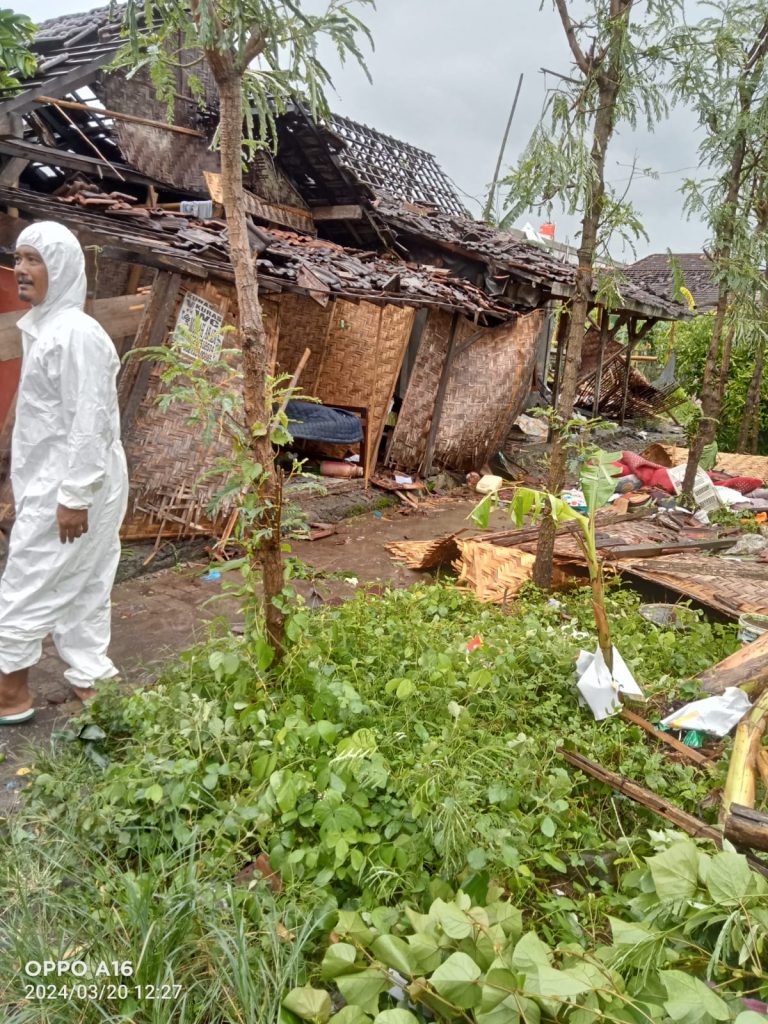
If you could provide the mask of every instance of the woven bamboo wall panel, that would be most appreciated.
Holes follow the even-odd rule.
[[[384,424],[410,333],[414,312],[411,307],[381,306],[365,302],[353,303],[338,299],[324,308],[306,297],[283,294],[279,300],[278,334],[276,367],[278,372],[293,373],[306,346],[313,352],[299,381],[304,393],[328,405],[359,406],[369,411],[370,456],[373,460]]]
[[[334,306],[331,302],[324,308],[305,296],[283,293],[277,298],[267,300],[270,310],[274,310],[269,320],[268,333],[273,353],[276,349],[276,373],[293,374],[305,349],[310,347],[311,355],[298,384],[305,396],[320,397],[315,393]]]
[[[544,318],[544,310],[537,310],[503,326],[490,330],[456,357],[452,364],[435,445],[435,463],[461,472],[481,467],[492,452],[500,446],[512,423],[523,409],[530,390],[537,341]],[[462,321],[460,339],[472,333],[474,328],[468,321]]]
[[[229,442],[223,433],[208,443],[203,438],[199,427],[189,422],[192,407],[176,401],[163,411],[157,404],[159,397],[169,389],[161,380],[161,367],[154,367],[148,387],[128,436],[124,440],[130,480],[129,505],[124,528],[129,531],[140,524],[143,530],[153,517],[159,527],[165,515],[178,526],[178,519],[194,522],[206,519],[204,510],[221,483],[213,479],[198,484],[200,476],[211,468],[216,459],[229,454]],[[217,307],[227,321],[231,322],[234,298],[230,287],[209,282],[190,286],[193,291]],[[224,338],[224,347],[232,348],[236,344],[230,335]],[[184,289],[177,302],[177,313],[183,299]],[[175,322],[175,315],[170,318],[171,330]]]
[[[447,353],[452,313],[430,309],[427,317],[408,386],[393,434],[388,459],[389,464],[410,471],[418,471],[424,458],[434,405],[444,361]]]

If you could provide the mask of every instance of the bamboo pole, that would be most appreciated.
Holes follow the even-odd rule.
[[[201,138],[205,138],[205,134],[197,130],[170,124],[138,116],[107,109],[97,108],[81,102],[65,100],[44,96],[35,97],[35,102],[45,105],[53,105],[67,109],[88,112],[102,117],[159,128],[179,134]]]

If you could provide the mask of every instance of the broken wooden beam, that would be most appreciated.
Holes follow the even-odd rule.
[[[746,806],[739,804],[733,803],[724,819],[724,828],[725,836],[735,844],[757,850],[768,851],[768,815]]]
[[[711,694],[721,694],[727,687],[755,684],[761,686],[768,682],[768,632],[750,644],[744,646],[721,662],[699,674],[698,678],[704,691]]]
[[[161,129],[175,133],[205,139],[205,134],[197,130],[121,112],[109,109],[99,108],[81,102],[59,99],[46,96],[39,96],[34,99],[36,103],[44,105],[54,105],[61,108],[91,113],[100,117],[123,121]]]
[[[724,837],[722,831],[709,825],[692,815],[674,806],[652,791],[603,767],[578,753],[561,749],[561,753],[566,761],[587,775],[606,784],[652,812],[662,817],[695,838],[707,839],[713,842],[718,848],[722,848]],[[747,854],[746,858],[751,868],[768,878],[768,865]]]
[[[351,220],[355,221],[363,219],[363,210],[361,206],[356,204],[349,204],[347,205],[340,205],[320,206],[312,208],[312,216],[315,221],[338,221]]]

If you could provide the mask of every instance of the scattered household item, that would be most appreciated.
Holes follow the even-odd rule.
[[[640,606],[639,611],[640,616],[653,624],[661,627],[684,631],[697,621],[698,615],[696,611],[684,605],[661,603],[648,603]]]
[[[504,482],[503,478],[495,475],[482,475],[475,485],[475,490],[481,494],[488,494],[497,492],[503,486]]]
[[[394,479],[395,483],[399,486],[413,484],[413,479],[411,476],[405,475],[395,472],[394,475]]]
[[[661,724],[673,729],[684,730],[693,730],[709,733],[719,737],[725,736],[741,719],[750,709],[752,705],[747,695],[739,687],[729,687],[721,694],[700,699],[687,704],[663,719]]]
[[[738,623],[739,627],[738,638],[742,644],[748,644],[752,643],[768,632],[768,616],[755,614],[744,614],[739,617]]]
[[[693,489],[693,497],[696,507],[706,512],[715,511],[722,507],[722,503],[714,485],[705,471],[698,467],[695,477]],[[676,494],[680,494],[687,469],[687,463],[668,469],[668,475]]]
[[[361,478],[365,475],[361,466],[344,462],[329,460],[324,460],[319,463],[319,471],[321,476],[343,478]]]
[[[618,651],[612,646],[613,670],[608,668],[601,650],[598,645],[593,655],[581,649],[576,664],[576,671],[578,675],[577,688],[583,703],[587,704],[596,720],[600,721],[619,711],[621,707],[618,697],[621,693],[644,699],[644,695]]]
[[[201,219],[211,219],[213,215],[213,200],[182,200],[180,204],[180,214],[191,216]]]
[[[530,416],[526,414],[521,414],[515,422],[515,425],[529,437],[545,442],[548,436],[549,427],[547,421],[541,417]]]
[[[561,498],[568,506],[581,513],[586,514],[587,510],[586,500],[582,490],[578,488],[571,488],[561,492]]]
[[[768,545],[768,539],[759,534],[744,534],[738,539],[736,543],[730,550],[729,555],[737,555],[754,556],[762,553]]]
[[[220,580],[222,575],[220,571],[216,570],[212,570],[207,573],[200,578],[206,582],[212,582]]]

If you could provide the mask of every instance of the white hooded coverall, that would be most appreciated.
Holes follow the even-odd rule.
[[[70,666],[64,676],[73,686],[90,687],[95,681],[118,674],[107,654],[111,628],[110,594],[120,555],[119,528],[126,510],[128,483],[125,457],[121,443],[116,384],[119,360],[112,341],[98,323],[83,312],[86,293],[85,259],[79,243],[70,231],[58,223],[44,222],[27,227],[19,236],[16,246],[31,246],[41,255],[49,274],[46,299],[21,318],[23,358],[12,444],[11,478],[16,508],[7,563],[0,584],[0,671],[8,673],[29,667],[41,659],[42,639],[50,633],[60,656]],[[60,543],[57,519],[57,506],[88,510],[88,532],[70,543]]]

